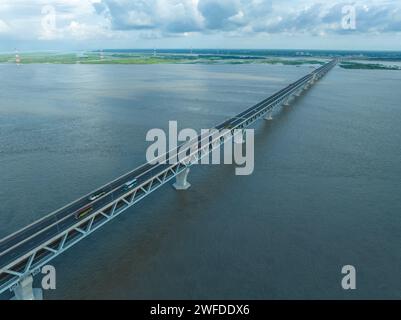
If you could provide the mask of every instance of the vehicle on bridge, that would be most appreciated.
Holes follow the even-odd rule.
[[[94,201],[98,199],[107,193],[103,191],[104,192],[100,192],[91,196],[88,198],[90,201]]]
[[[76,212],[75,217],[76,219],[80,219],[85,216],[92,212],[93,211],[93,207],[91,206],[88,206],[84,207],[78,211]]]
[[[134,179],[124,184],[124,189],[127,190],[133,188],[137,183],[138,182],[137,179]]]

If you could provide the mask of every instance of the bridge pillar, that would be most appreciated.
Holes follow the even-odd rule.
[[[272,114],[272,110],[269,110],[266,115],[265,114],[264,120],[271,121],[269,120],[273,120]]]
[[[284,106],[288,107],[290,104],[290,98],[289,98],[285,99],[285,100],[283,104],[283,106]]]
[[[21,280],[18,284],[14,291],[15,297],[11,300],[43,300],[43,293],[41,289],[34,289],[32,283],[33,285],[33,277],[30,275]]]
[[[173,185],[173,187],[177,190],[185,190],[189,189],[191,185],[187,181],[187,177],[189,173],[190,170],[191,169],[187,168],[184,170],[176,176],[176,181]]]
[[[290,97],[289,97],[284,101],[283,105],[285,106],[289,106],[292,99],[291,95]]]

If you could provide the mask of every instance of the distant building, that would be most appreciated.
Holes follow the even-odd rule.
[[[17,50],[16,49],[15,56],[15,61],[18,66],[21,62],[21,60],[20,55],[19,55]]]

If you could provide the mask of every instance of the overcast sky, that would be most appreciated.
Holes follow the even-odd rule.
[[[117,48],[255,48],[335,49],[401,50],[401,0],[384,1],[380,0],[350,1],[334,0],[330,1],[312,0],[0,0],[0,51],[27,50],[79,50]]]

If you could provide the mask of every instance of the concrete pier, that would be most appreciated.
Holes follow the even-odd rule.
[[[173,185],[173,187],[177,190],[186,190],[190,188],[191,186],[191,184],[187,182],[187,178],[190,170],[190,168],[187,168],[184,170],[176,176],[176,181]]]
[[[14,290],[15,297],[11,300],[43,300],[43,294],[42,289],[39,289],[33,288],[33,277],[30,275],[21,280],[18,285]]]
[[[273,120],[272,114],[272,110],[269,110],[263,119],[267,121],[269,121]]]

